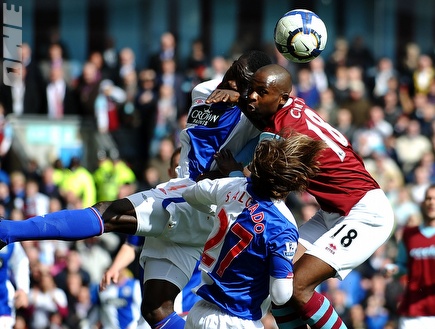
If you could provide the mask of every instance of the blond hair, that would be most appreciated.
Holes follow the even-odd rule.
[[[292,133],[291,135],[285,138],[281,138],[267,139],[260,142],[257,147],[250,167],[251,173],[251,178],[254,190],[258,195],[265,197],[270,197],[278,199],[284,199],[292,191],[303,191],[307,189],[309,183],[309,179],[315,176],[319,171],[317,159],[320,151],[327,147],[323,141],[315,140],[308,136],[296,133]]]

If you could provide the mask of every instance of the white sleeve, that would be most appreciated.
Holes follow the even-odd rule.
[[[201,104],[205,102],[205,101],[208,97],[217,87],[222,80],[223,79],[212,79],[214,80],[209,80],[201,83],[194,87],[191,93],[192,97],[192,107]]]
[[[272,302],[277,305],[283,305],[288,301],[289,301],[292,296],[293,290],[293,278],[278,279],[273,277],[270,277],[270,294]]]
[[[10,267],[14,276],[14,280],[17,290],[20,289],[24,291],[24,292],[28,294],[30,289],[30,277],[29,260],[23,248],[19,242],[14,242],[14,248],[9,264]]]
[[[211,206],[216,204],[216,195],[217,187],[216,180],[204,179],[189,187],[183,192],[182,197],[194,208],[202,212],[209,214],[213,214],[215,209],[216,208]]]

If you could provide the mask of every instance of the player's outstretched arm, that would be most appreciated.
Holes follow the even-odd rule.
[[[117,284],[121,270],[129,265],[134,261],[135,257],[135,247],[125,242],[121,247],[114,259],[111,266],[106,270],[100,283],[100,291],[104,290],[109,285],[113,282]]]
[[[211,94],[206,100],[206,103],[209,104],[222,102],[231,103],[237,103],[239,99],[240,95],[240,93],[236,91],[228,89],[215,89]]]

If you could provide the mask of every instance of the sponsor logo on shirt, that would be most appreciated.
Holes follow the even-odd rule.
[[[293,259],[295,255],[297,247],[297,242],[286,242],[286,250],[284,251],[284,255],[286,258]]]
[[[414,248],[410,250],[410,256],[416,259],[424,259],[435,258],[435,245],[431,245],[433,246],[418,248]]]
[[[331,253],[331,254],[335,254],[337,248],[334,244],[330,243],[325,249]]]
[[[210,105],[201,105],[192,108],[187,119],[187,123],[209,127],[217,127],[220,119],[225,112],[221,109],[210,108]]]

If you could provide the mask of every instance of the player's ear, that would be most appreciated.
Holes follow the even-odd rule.
[[[235,80],[230,80],[229,79],[228,84],[230,87],[232,89],[236,91],[238,90],[237,85]]]
[[[283,105],[287,102],[289,98],[289,94],[287,93],[283,93],[281,96],[280,104]]]

